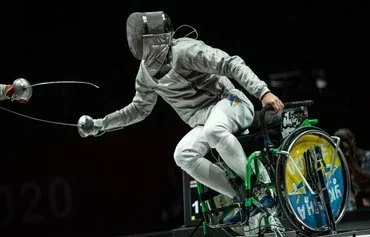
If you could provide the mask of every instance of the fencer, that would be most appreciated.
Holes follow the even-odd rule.
[[[174,38],[175,34],[169,16],[160,10],[153,12],[134,12],[127,17],[126,30],[128,45],[133,56],[140,60],[140,65],[135,82],[136,92],[131,103],[101,118],[94,119],[88,115],[82,115],[78,121],[78,132],[81,137],[99,136],[108,131],[118,130],[143,120],[151,113],[157,101],[158,96],[162,97],[177,113],[182,120],[189,125],[191,129],[179,142],[174,152],[174,158],[177,165],[191,176],[203,184],[235,200],[240,199],[227,179],[224,170],[203,157],[211,148],[215,148],[227,165],[235,171],[241,178],[245,179],[246,156],[241,145],[234,134],[239,131],[245,130],[251,125],[254,115],[254,105],[242,90],[237,89],[231,80],[235,80],[250,94],[260,100],[263,106],[271,104],[275,111],[280,111],[284,106],[283,102],[271,92],[266,83],[256,75],[240,56],[232,56],[220,49],[212,47],[200,40],[188,37]],[[247,215],[242,211],[224,220],[228,224],[234,224]],[[274,204],[271,196],[266,196],[263,204],[269,207]]]

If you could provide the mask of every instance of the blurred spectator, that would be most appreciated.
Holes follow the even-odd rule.
[[[347,128],[340,128],[333,134],[341,139],[340,146],[346,158],[349,168],[352,181],[351,194],[355,199],[356,205],[351,204],[351,197],[348,205],[349,210],[353,210],[357,208],[369,207],[370,193],[370,150],[366,150],[361,148],[357,146],[355,137],[351,130]]]

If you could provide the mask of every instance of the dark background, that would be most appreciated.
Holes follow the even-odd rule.
[[[129,53],[125,32],[126,19],[131,12],[163,10],[169,15],[175,28],[184,23],[196,27],[200,39],[210,45],[241,56],[260,78],[268,82],[271,74],[291,71],[300,72],[293,87],[272,89],[286,101],[300,99],[314,99],[317,104],[309,110],[311,116],[319,119],[319,126],[331,133],[340,127],[346,126],[353,130],[361,147],[369,148],[370,141],[368,117],[369,99],[368,83],[369,45],[369,7],[366,3],[358,4],[354,1],[334,4],[310,3],[291,4],[276,3],[224,2],[220,4],[191,1],[77,1],[12,1],[1,6],[1,83],[10,84],[14,79],[22,77],[33,83],[68,80],[86,81],[99,85],[99,90],[88,85],[72,84],[60,84],[34,87],[33,96],[27,106],[4,100],[0,106],[26,115],[48,120],[76,124],[79,117],[86,114],[98,119],[130,103],[134,93],[134,80],[140,62]],[[183,224],[181,170],[175,165],[172,155],[177,142],[189,129],[168,105],[160,99],[151,116],[144,121],[120,131],[105,134],[97,138],[80,138],[75,126],[62,126],[33,120],[0,110],[1,137],[0,172],[0,228],[7,233],[17,233],[22,230],[31,233],[67,233],[77,232],[102,236],[116,236],[166,230],[178,227]],[[319,69],[325,72],[328,86],[322,94],[315,86],[316,73]]]

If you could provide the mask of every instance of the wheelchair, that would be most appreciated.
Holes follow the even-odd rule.
[[[325,130],[316,126],[319,120],[308,118],[308,107],[314,105],[312,100],[286,102],[284,109],[278,113],[269,113],[273,106],[268,105],[256,112],[255,118],[247,133],[235,134],[242,145],[247,156],[246,175],[244,179],[235,174],[223,161],[213,148],[206,156],[224,169],[229,181],[242,198],[242,202],[235,203],[227,197],[205,186],[197,181],[197,188],[203,217],[198,227],[203,226],[203,237],[213,237],[212,229],[220,228],[229,236],[261,236],[265,233],[273,233],[277,236],[285,236],[290,231],[294,231],[297,236],[317,236],[337,233],[336,226],[344,216],[346,204],[349,197],[350,183],[349,170],[344,156],[339,146],[339,138],[328,134]],[[222,222],[223,218],[241,208],[245,208],[249,213],[258,213],[234,225],[227,225]],[[267,190],[274,199],[276,204],[271,208],[265,208],[258,200],[258,196],[261,190]]]

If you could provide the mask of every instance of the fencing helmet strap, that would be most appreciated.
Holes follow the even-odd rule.
[[[133,13],[128,17],[126,25],[126,30],[128,45],[131,52],[137,59],[141,60],[143,56],[143,40],[142,36],[149,34],[161,34],[173,31],[172,25],[170,20],[168,16],[162,11],[157,11],[153,12],[148,12],[144,13],[138,12]]]

